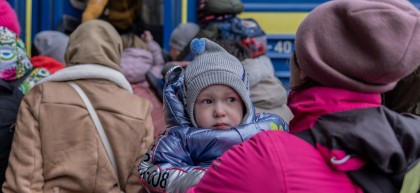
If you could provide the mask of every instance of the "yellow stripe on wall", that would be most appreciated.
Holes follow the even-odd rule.
[[[181,23],[186,23],[187,21],[187,13],[188,15],[187,9],[188,5],[186,4],[188,3],[187,0],[182,0],[182,6],[181,10],[182,8],[181,19]]]
[[[239,15],[240,18],[250,18],[255,19],[262,28],[267,34],[295,34],[297,30],[299,25],[308,14],[307,12],[244,12]]]
[[[25,23],[25,44],[28,57],[31,57],[31,36],[32,14],[32,0],[27,0],[26,2],[26,6]]]

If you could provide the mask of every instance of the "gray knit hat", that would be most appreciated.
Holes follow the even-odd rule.
[[[397,81],[414,71],[420,64],[420,18],[420,12],[409,1],[403,0],[334,0],[322,4],[309,13],[297,30],[295,46],[297,63],[301,70],[309,77],[322,85],[347,89],[354,91],[376,93],[387,91],[393,88]]]
[[[194,39],[191,43],[191,52],[197,54],[193,61],[188,66],[186,69],[185,78],[185,92],[186,99],[185,103],[189,117],[193,125],[197,127],[194,114],[194,105],[199,94],[202,90],[211,85],[219,84],[228,86],[235,90],[240,96],[245,105],[246,111],[245,115],[242,120],[242,124],[247,120],[250,114],[254,112],[248,88],[248,84],[247,75],[240,61],[236,58],[227,52],[219,45],[205,38],[200,39]]]
[[[198,33],[200,29],[198,25],[194,23],[186,23],[184,24],[179,24],[173,31],[171,35],[169,44],[171,48],[174,48],[178,50],[183,50]]]
[[[55,59],[61,63],[66,65],[64,58],[65,51],[68,44],[69,38],[67,35],[61,32],[57,31],[52,31],[46,30],[48,31],[42,31],[36,34],[36,35],[34,39],[34,45],[37,50],[38,50],[39,54],[39,55],[48,56]]]

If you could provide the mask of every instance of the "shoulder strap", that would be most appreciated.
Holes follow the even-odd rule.
[[[99,119],[95,110],[86,94],[84,92],[76,83],[72,82],[68,82],[68,83],[72,88],[76,90],[76,91],[80,96],[85,104],[88,111],[93,121],[104,146],[107,152],[109,158],[111,162],[117,177],[117,180],[119,188],[121,189],[121,187],[118,178],[118,172],[116,167],[115,158],[108,139],[105,132],[100,120]]]

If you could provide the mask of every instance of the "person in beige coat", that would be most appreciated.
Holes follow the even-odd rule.
[[[68,66],[45,79],[28,93],[22,102],[20,109],[6,176],[6,181],[3,185],[2,189],[4,193],[15,192],[21,193],[32,192],[61,192],[120,193],[119,183],[122,191],[128,193],[141,192],[142,188],[137,178],[137,168],[148,147],[153,141],[153,127],[151,117],[151,103],[132,94],[132,89],[120,70],[120,58],[122,51],[122,42],[116,30],[109,24],[103,21],[93,20],[81,25],[71,34],[65,57]],[[97,113],[107,135],[114,154],[118,176],[117,176],[92,120],[81,98],[77,93],[67,82],[74,81],[86,93]]]

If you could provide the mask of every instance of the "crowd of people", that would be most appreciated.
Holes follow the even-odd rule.
[[[320,4],[302,21],[296,33],[294,53],[290,60],[290,93],[286,91],[282,83],[274,74],[273,64],[266,54],[267,40],[264,32],[254,19],[241,19],[236,16],[244,8],[239,6],[215,15],[208,11],[199,14],[199,23],[181,23],[173,31],[169,42],[170,48],[167,52],[155,41],[152,33],[139,27],[137,18],[141,1],[87,1],[82,23],[69,35],[56,31],[42,31],[35,36],[29,56],[20,37],[20,26],[15,12],[6,0],[0,0],[0,191],[5,193],[46,192],[125,192],[129,193],[152,192],[276,192],[293,193],[308,192],[331,193],[335,192],[352,193],[416,193],[420,190],[420,90],[415,88],[420,84],[419,68],[420,54],[420,11],[408,1],[392,0],[335,0]],[[199,10],[206,10],[207,0],[200,0]],[[244,26],[253,26],[252,30],[243,30]]]

